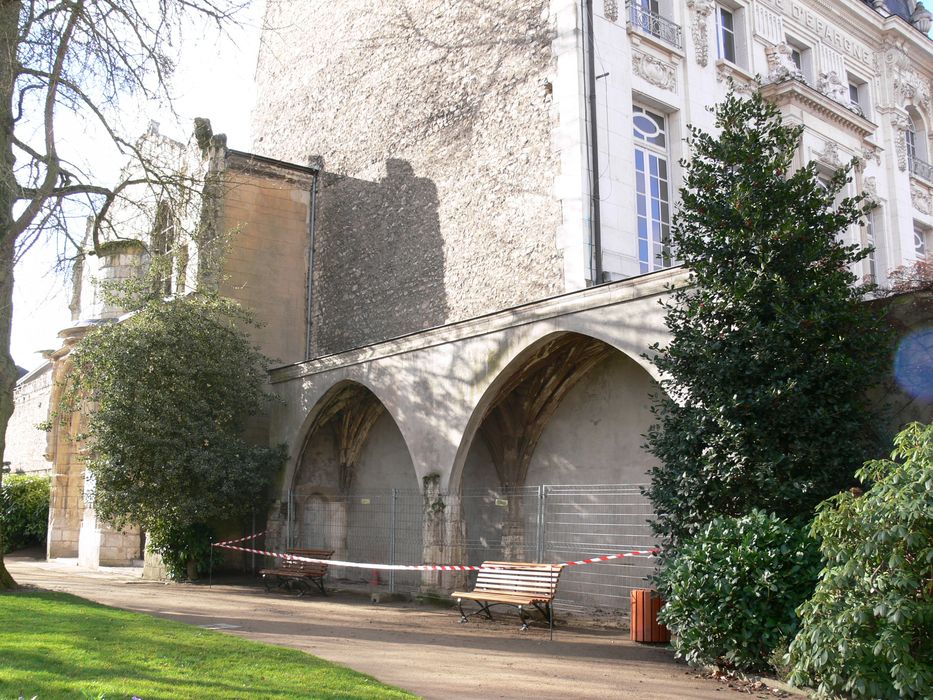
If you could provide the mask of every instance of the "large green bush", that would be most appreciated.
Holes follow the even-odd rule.
[[[4,476],[0,492],[0,526],[3,534],[2,541],[5,553],[17,550],[28,546],[43,544],[46,538],[49,509],[50,482],[47,477],[18,474]]]
[[[664,562],[658,580],[660,589],[667,602],[659,618],[672,630],[676,654],[693,664],[717,663],[724,666],[756,671],[767,669],[772,651],[793,636],[797,628],[795,610],[813,591],[820,563],[817,545],[804,531],[771,514],[756,510],[740,518],[722,516],[715,519],[693,537],[683,541],[677,553]]]
[[[861,698],[930,698],[933,693],[933,427],[913,424],[897,435],[892,460],[869,461],[857,476],[873,485],[862,497],[845,491],[821,505],[811,531],[822,540],[821,548],[827,563],[813,597],[801,607],[801,630],[790,647],[791,677],[793,683],[816,685],[821,695]]]
[[[145,302],[138,312],[119,323],[102,326],[90,331],[72,353],[73,367],[62,406],[62,419],[79,409],[88,411],[88,429],[82,437],[88,452],[87,469],[94,478],[93,505],[100,519],[118,526],[136,524],[149,533],[151,546],[162,553],[174,574],[186,569],[177,559],[203,559],[208,552],[207,523],[243,518],[266,504],[270,483],[286,458],[284,447],[255,444],[246,437],[249,418],[264,413],[272,397],[265,393],[268,361],[253,345],[245,330],[251,321],[250,315],[232,302],[205,292],[167,300],[158,298]]]

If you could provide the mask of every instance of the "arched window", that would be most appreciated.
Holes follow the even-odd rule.
[[[912,107],[908,109],[908,125],[905,134],[907,149],[907,155],[910,160],[915,160],[928,162],[927,136],[923,120],[917,112]]]
[[[933,180],[933,168],[929,164],[927,136],[927,132],[921,117],[911,106],[908,110],[907,127],[904,134],[908,167],[911,174],[929,181]]]

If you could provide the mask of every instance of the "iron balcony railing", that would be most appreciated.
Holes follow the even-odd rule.
[[[647,34],[672,45],[678,49],[682,49],[682,31],[679,25],[651,10],[639,3],[630,0],[627,4],[629,15],[629,21],[630,25]]]
[[[909,169],[911,174],[933,184],[933,165],[926,162],[915,157],[911,157],[908,159]]]

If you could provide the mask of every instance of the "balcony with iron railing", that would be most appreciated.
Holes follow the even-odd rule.
[[[933,184],[933,165],[922,160],[914,156],[908,156],[908,165],[909,171],[912,175],[921,179],[929,183]]]
[[[661,40],[673,46],[679,50],[683,48],[682,29],[679,25],[644,6],[637,1],[629,0],[627,3],[629,26],[643,33]]]

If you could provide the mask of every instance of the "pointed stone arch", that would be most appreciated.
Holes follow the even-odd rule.
[[[658,376],[644,357],[636,356],[612,342],[612,338],[572,326],[565,330],[552,331],[527,343],[489,382],[465,426],[447,484],[447,491],[459,492],[467,455],[478,436],[486,442],[502,486],[510,487],[523,484],[535,449],[545,429],[564,399],[592,369],[614,354],[620,354],[642,370],[649,381],[657,381]]]

